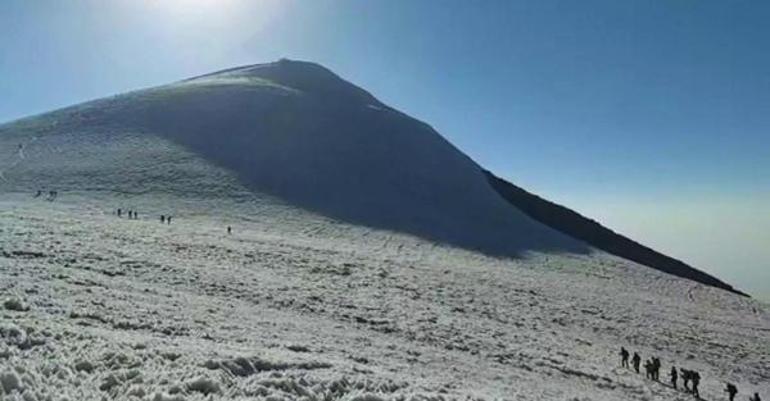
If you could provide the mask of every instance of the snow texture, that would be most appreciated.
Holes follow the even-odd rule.
[[[700,371],[704,378],[700,389],[705,399],[720,399],[724,380],[735,382],[744,395],[751,391],[769,392],[770,319],[765,304],[675,277],[597,252],[589,255],[529,254],[526,258],[500,259],[435,243],[411,236],[340,223],[274,202],[200,201],[150,194],[126,196],[67,191],[52,203],[23,194],[0,195],[0,294],[10,294],[30,306],[28,310],[0,309],[0,377],[5,399],[68,400],[90,399],[193,400],[215,399],[394,400],[500,399],[531,400],[665,400],[690,398],[620,367],[617,353],[621,345],[647,356],[660,356],[666,372],[671,364]],[[112,210],[127,203],[141,212],[139,221],[116,217]],[[176,217],[170,226],[155,218],[173,206]],[[236,228],[230,236],[225,231],[227,224]]]
[[[489,187],[477,166],[427,127],[389,108],[358,88],[338,85],[337,77],[318,66],[287,62],[235,69],[65,109],[0,127],[0,368],[0,400],[363,400],[689,400],[689,396],[619,367],[619,346],[662,359],[664,373],[672,364],[702,372],[701,394],[708,400],[721,399],[725,379],[738,385],[740,399],[757,390],[766,398],[770,389],[770,315],[764,304],[592,250],[529,219],[499,198]],[[379,130],[362,132],[357,124],[375,118]],[[139,219],[126,219],[128,209],[139,212]],[[160,224],[160,215],[173,217],[171,224]]]

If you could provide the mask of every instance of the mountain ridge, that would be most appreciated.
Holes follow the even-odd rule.
[[[714,277],[681,261],[656,251],[602,225],[598,222],[568,208],[529,192],[503,179],[496,176],[488,170],[484,170],[489,182],[505,199],[531,217],[551,227],[609,253],[667,273],[686,278],[732,292],[744,296],[749,295]]]
[[[407,233],[497,256],[517,257],[529,251],[588,253],[596,244],[541,214],[533,213],[527,202],[511,202],[502,184],[496,186],[487,171],[445,139],[428,124],[381,103],[373,95],[316,63],[287,60],[236,67],[189,78],[178,82],[91,101],[0,125],[0,139],[13,133],[32,142],[49,134],[74,138],[67,151],[77,155],[79,146],[89,147],[77,133],[91,132],[96,143],[129,132],[144,132],[171,141],[236,174],[248,188],[278,197],[300,207],[348,222]],[[646,266],[741,294],[728,285],[683,263],[675,270],[644,258]],[[98,165],[85,162],[79,174],[100,174]],[[49,169],[46,177],[55,177],[59,172]],[[31,166],[27,177],[37,178]],[[119,177],[114,178],[115,186],[121,185]]]

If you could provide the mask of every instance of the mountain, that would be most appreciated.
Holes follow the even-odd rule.
[[[414,235],[440,243],[503,257],[519,257],[532,252],[587,254],[595,247],[671,274],[730,290],[729,286],[704,273],[621,238],[608,230],[574,228],[591,226],[568,209],[551,207],[547,201],[525,196],[491,176],[429,126],[393,109],[318,64],[287,60],[272,63],[233,68],[171,84],[90,102],[0,126],[0,138],[7,162],[0,169],[0,191],[33,191],[43,188],[71,191],[97,190],[124,194],[171,193],[190,198],[228,199],[247,192],[265,194],[293,206],[348,223]]]
[[[674,367],[701,372],[701,398],[723,398],[725,380],[737,385],[742,394],[770,392],[766,350],[770,348],[770,315],[764,303],[632,262],[664,263],[668,260],[572,212],[492,176],[424,124],[388,107],[319,65],[287,61],[226,70],[167,85],[89,102],[0,126],[0,400],[109,400],[124,401],[264,400],[415,401],[462,400],[678,400],[688,395],[621,366],[618,353],[621,346],[646,358],[660,357],[663,373]],[[696,274],[689,266],[671,264],[672,273]]]

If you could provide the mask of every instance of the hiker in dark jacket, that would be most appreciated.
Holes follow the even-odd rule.
[[[621,366],[627,368],[629,367],[628,361],[629,357],[629,352],[623,347],[621,347],[620,356],[621,354]]]
[[[656,357],[652,357],[652,366],[653,380],[658,381],[659,381],[659,376],[661,364],[660,359]]]
[[[683,380],[683,385],[684,387],[686,392],[690,392],[689,383],[692,380],[691,371],[684,369],[680,369],[681,373],[681,376]]]
[[[759,394],[755,392],[753,397],[750,398],[749,401],[761,401]]]
[[[693,371],[691,372],[692,378],[691,376],[692,384],[692,394],[697,398],[699,398],[699,393],[698,386],[701,378],[699,373],[697,371]]]
[[[652,372],[653,366],[652,368],[652,363],[649,359],[645,361],[644,366],[646,377],[648,379],[652,379]]]
[[[635,352],[632,359],[632,363],[636,373],[639,373],[639,369],[641,361],[641,359],[639,355]]]
[[[677,370],[673,365],[670,372],[670,380],[673,388],[676,389],[677,389],[677,385],[678,375]]]
[[[726,387],[724,391],[728,393],[728,397],[729,401],[734,401],[735,396],[737,393],[737,388],[734,384],[730,383],[726,383]]]

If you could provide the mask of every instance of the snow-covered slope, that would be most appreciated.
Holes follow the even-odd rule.
[[[723,399],[724,380],[738,384],[743,401],[751,390],[770,395],[770,316],[766,306],[744,297],[662,273],[605,254],[575,255],[532,254],[522,259],[499,259],[367,227],[336,223],[296,210],[281,209],[266,200],[209,202],[153,193],[118,196],[90,192],[61,194],[53,203],[24,194],[0,194],[0,382],[0,400],[141,400],[145,401],[246,400],[444,401],[449,400],[689,400],[693,397],[619,366],[619,346],[663,361],[663,380],[671,366],[697,370],[702,374],[701,395],[708,400]],[[140,210],[140,220],[121,219],[110,212],[116,204]],[[173,208],[173,224],[161,224],[156,216]]]
[[[154,191],[182,193],[186,196],[233,196],[214,175],[204,177],[213,165],[227,171],[248,191],[271,196],[289,204],[347,222],[417,235],[437,241],[502,256],[518,256],[527,251],[588,252],[588,247],[529,218],[501,198],[487,182],[481,169],[425,124],[383,105],[374,97],[316,64],[284,60],[274,63],[231,69],[165,86],[104,99],[25,120],[0,128],[0,142],[5,163],[0,165],[3,176],[0,191],[19,190],[31,191],[43,187],[69,191],[92,188],[131,193]],[[195,155],[198,161],[188,163],[179,150]],[[17,146],[21,145],[24,158],[20,163]]]
[[[708,400],[721,397],[724,379],[737,383],[744,399],[748,391],[769,392],[770,317],[764,304],[593,250],[530,219],[497,195],[481,169],[427,126],[381,104],[370,95],[314,64],[287,61],[229,70],[169,85],[96,101],[0,126],[0,400],[96,400],[194,401],[216,399],[346,401],[485,399],[548,400],[676,400],[690,397],[618,366],[619,346],[662,359],[664,371],[673,365],[702,372],[701,394]],[[115,216],[116,208],[139,211],[139,220]],[[54,201],[32,196],[38,191],[59,191]],[[160,224],[159,215],[173,216],[172,224]]]

